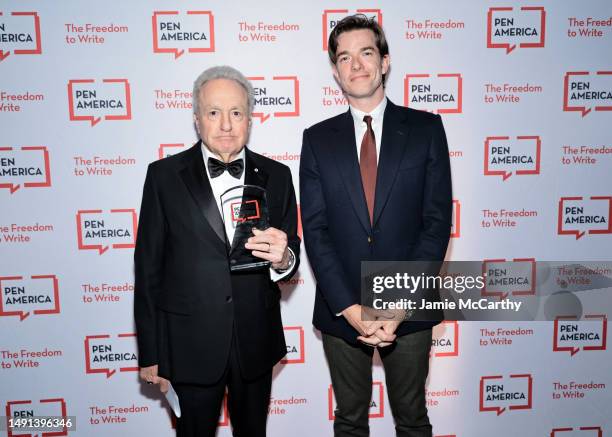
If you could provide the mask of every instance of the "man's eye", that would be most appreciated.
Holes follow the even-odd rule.
[[[215,110],[211,110],[209,111],[208,111],[207,115],[209,119],[216,119],[218,117],[219,113],[219,111]]]
[[[242,117],[242,113],[239,111],[233,111],[232,114],[233,117],[241,119]]]
[[[340,62],[344,63],[348,61],[349,59],[349,57],[347,56],[341,56],[339,59]]]

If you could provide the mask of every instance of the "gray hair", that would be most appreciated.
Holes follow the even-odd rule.
[[[193,89],[193,110],[194,114],[199,114],[199,93],[202,86],[209,81],[217,79],[226,79],[233,80],[243,87],[247,94],[248,111],[248,115],[250,119],[254,106],[254,91],[250,82],[241,72],[234,68],[229,66],[216,66],[208,69],[201,73],[195,81]]]

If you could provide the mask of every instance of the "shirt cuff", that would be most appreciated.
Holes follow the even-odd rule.
[[[290,261],[288,267],[284,270],[280,272],[270,267],[270,277],[273,282],[277,282],[281,280],[292,272],[293,268],[295,265],[295,255],[291,248],[287,247],[290,253]]]

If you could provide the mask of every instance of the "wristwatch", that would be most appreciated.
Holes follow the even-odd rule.
[[[286,272],[292,268],[295,262],[295,256],[293,252],[289,247],[288,249],[289,255],[289,259],[288,263],[287,268],[283,269],[274,269],[277,273],[281,274]]]

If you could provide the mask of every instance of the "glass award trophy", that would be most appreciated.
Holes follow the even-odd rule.
[[[253,256],[251,250],[245,248],[246,241],[254,235],[252,229],[266,230],[269,226],[269,216],[265,189],[254,185],[240,185],[227,190],[220,196],[222,216],[228,238],[232,235],[230,230],[234,230],[229,252],[230,271],[245,271],[259,269],[271,265],[269,261]]]

